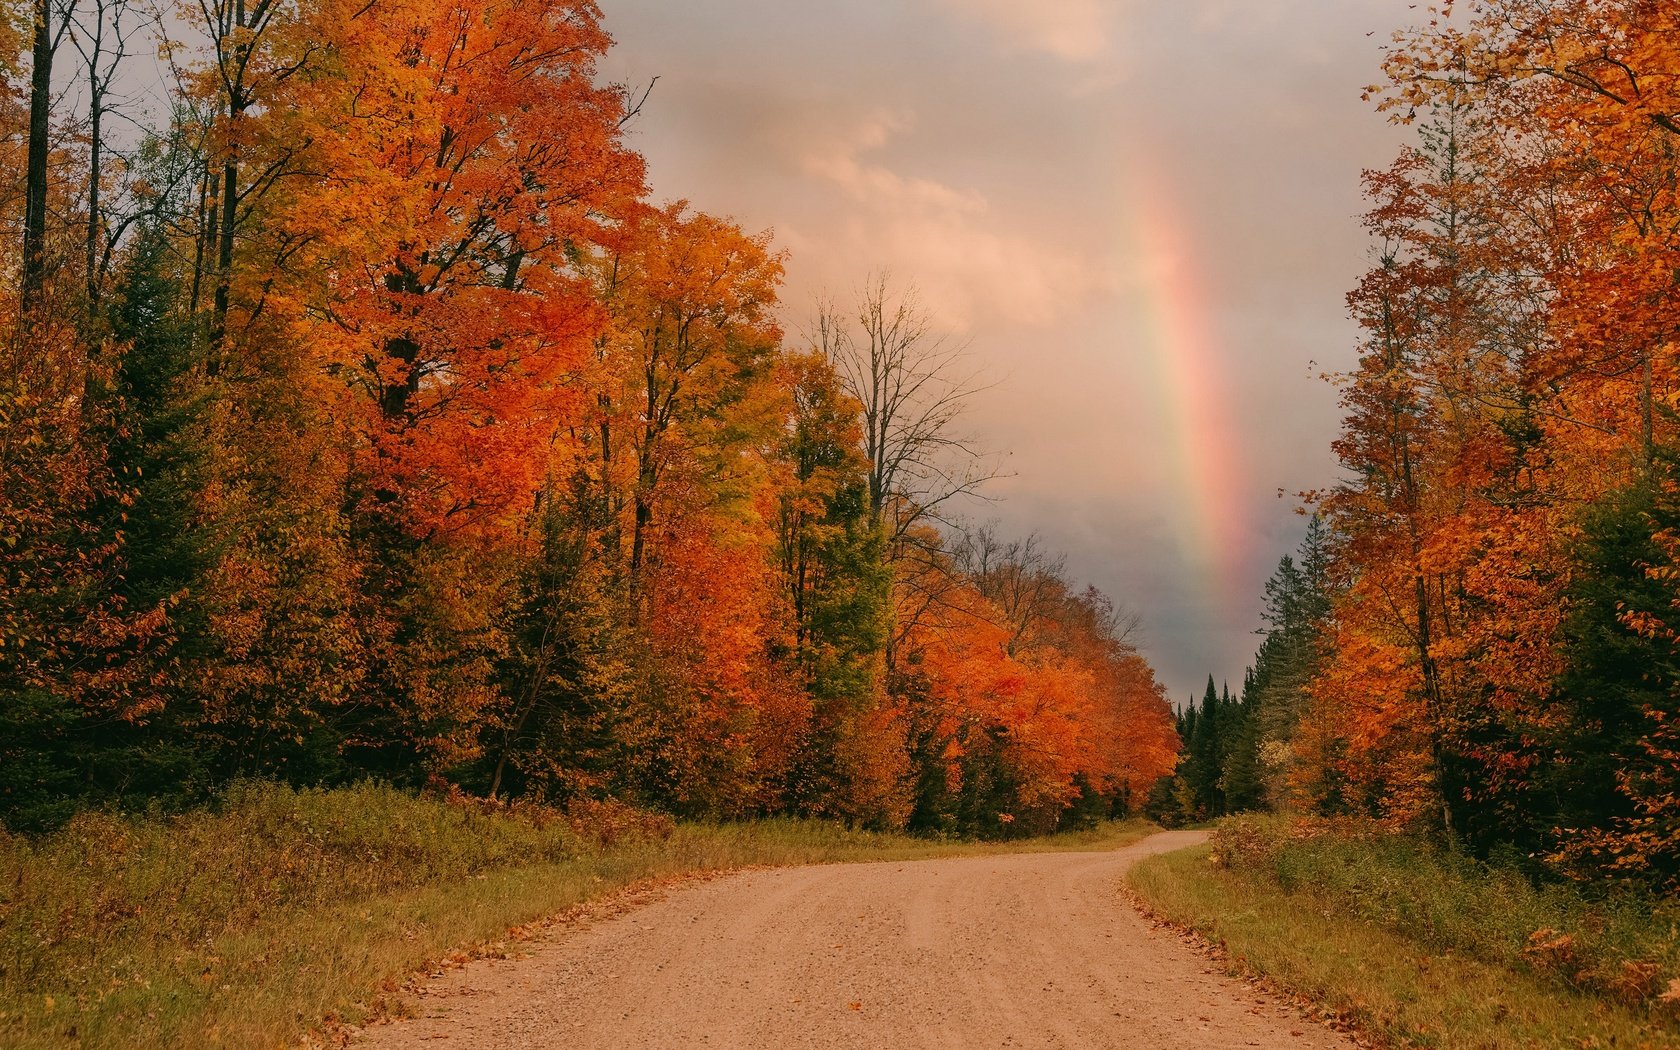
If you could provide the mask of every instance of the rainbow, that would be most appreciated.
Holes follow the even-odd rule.
[[[1165,465],[1182,488],[1173,520],[1182,542],[1181,557],[1198,578],[1201,599],[1214,603],[1247,592],[1242,570],[1246,530],[1239,509],[1251,475],[1233,424],[1231,386],[1219,362],[1208,320],[1212,312],[1185,213],[1163,179],[1132,171],[1119,222],[1127,269],[1142,284],[1141,309],[1131,322],[1165,427],[1161,445],[1171,458]]]

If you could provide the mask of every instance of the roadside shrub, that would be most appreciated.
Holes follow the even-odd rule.
[[[579,797],[568,801],[565,810],[565,818],[573,833],[603,848],[627,843],[666,840],[673,834],[676,826],[674,819],[667,814],[642,809],[612,800],[600,801]]]
[[[375,783],[330,791],[248,782],[232,787],[216,808],[172,816],[137,817],[85,811],[57,831],[34,839],[14,835],[0,838],[0,988],[76,986],[121,975],[83,973],[96,959],[120,972],[125,960],[178,945],[207,943],[283,909],[321,906],[413,886],[472,876],[498,868],[558,861],[589,848],[569,822],[519,810],[494,815],[441,800],[420,799]]]
[[[1522,966],[1578,989],[1623,1002],[1653,1004],[1680,975],[1680,902],[1653,897],[1620,887],[1592,889],[1577,883],[1535,881],[1520,868],[1482,862],[1425,839],[1390,833],[1368,823],[1347,818],[1302,820],[1246,815],[1223,820],[1213,832],[1212,856],[1236,874],[1269,880],[1290,894],[1301,894],[1444,951],[1467,954],[1492,963]]]

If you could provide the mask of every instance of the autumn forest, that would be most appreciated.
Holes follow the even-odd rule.
[[[817,307],[797,337],[776,322],[784,256],[767,237],[681,202],[649,201],[642,159],[623,139],[648,91],[596,82],[608,41],[593,3],[209,3],[168,20],[169,121],[135,135],[113,87],[126,48],[154,46],[141,4],[40,2],[14,9],[4,40],[8,337],[0,426],[0,808],[14,829],[51,828],[83,806],[194,802],[241,778],[326,786],[370,779],[495,799],[606,800],[709,818],[795,812],[881,827],[994,836],[1127,809],[1172,765],[1177,746],[1163,694],[1131,639],[1129,613],[1068,579],[1039,541],[950,528],[944,510],[982,484],[991,469],[962,436],[960,415],[971,380],[957,347],[932,332],[909,284],[862,274],[856,299]]]
[[[1356,371],[1335,377],[1346,419],[1335,445],[1346,479],[1304,498],[1319,518],[1267,586],[1270,632],[1239,701],[1215,694],[1179,722],[1189,746],[1172,789],[1153,804],[1159,813],[1197,815],[1262,805],[1374,816],[1390,828],[1432,831],[1480,855],[1515,859],[1549,874],[1680,888],[1680,455],[1673,305],[1680,264],[1676,150],[1680,145],[1680,14],[1671,3],[1495,0],[1444,8],[1426,27],[1398,35],[1386,58],[1387,83],[1367,89],[1378,108],[1412,129],[1414,141],[1388,168],[1365,174],[1373,265],[1346,300],[1364,335]]]
[[[858,273],[855,293],[808,306],[780,298],[786,255],[772,238],[687,201],[656,201],[626,130],[661,97],[652,85],[606,84],[597,67],[612,43],[588,0],[197,0],[160,15],[137,0],[28,0],[0,20],[0,206],[7,243],[0,264],[0,821],[21,834],[51,831],[84,809],[200,806],[239,780],[326,787],[367,782],[478,800],[621,804],[698,820],[793,814],[935,835],[1007,838],[1140,811],[1171,825],[1253,808],[1361,819],[1522,863],[1533,876],[1680,888],[1680,369],[1672,318],[1680,276],[1680,10],[1664,0],[1482,0],[1397,37],[1370,100],[1411,138],[1392,166],[1365,174],[1371,265],[1345,303],[1362,334],[1353,370],[1330,376],[1341,402],[1340,477],[1300,496],[1302,545],[1266,585],[1266,617],[1248,679],[1175,712],[1139,646],[1149,612],[1075,581],[1045,542],[965,520],[997,468],[966,431],[962,410],[981,378],[917,299],[913,274]],[[126,112],[126,57],[157,49],[164,120]]]

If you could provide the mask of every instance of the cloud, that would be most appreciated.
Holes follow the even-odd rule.
[[[872,269],[915,282],[942,329],[970,343],[975,364],[999,385],[977,401],[971,427],[986,447],[1011,450],[1016,480],[996,486],[1009,502],[976,510],[976,517],[1003,516],[1012,531],[1038,530],[1068,551],[1072,570],[1147,613],[1156,664],[1179,699],[1213,673],[1236,680],[1253,653],[1264,580],[1301,527],[1274,490],[1322,487],[1339,476],[1329,445],[1340,417],[1333,392],[1302,378],[1310,358],[1333,370],[1351,367],[1357,335],[1340,304],[1366,263],[1357,172],[1386,162],[1403,138],[1357,98],[1380,62],[1381,30],[1410,15],[1394,0],[860,0],[823,4],[768,0],[611,0],[608,23],[621,41],[603,75],[631,82],[663,77],[636,131],[660,195],[684,197],[755,229],[771,227],[790,254],[783,320],[797,339],[823,291],[844,302]],[[1171,282],[1175,269],[1204,289],[1198,313],[1226,386],[1240,394],[1222,408],[1244,444],[1252,475],[1225,495],[1218,513],[1241,522],[1250,555],[1215,595],[1186,585],[1182,543],[1195,524],[1175,457],[1164,443],[1166,406],[1150,369],[1158,304],[1147,289]],[[1170,194],[1181,256],[1139,248],[1135,183],[1144,174]]]
[[[863,162],[863,155],[885,148],[894,136],[910,129],[911,122],[909,116],[888,112],[879,112],[865,117],[825,141],[812,145],[799,160],[805,173],[837,185],[856,201],[961,213],[985,211],[986,199],[976,191],[955,189],[933,180],[901,176],[883,165]]]
[[[942,5],[962,15],[986,24],[1006,42],[1049,54],[1068,62],[1081,63],[1096,60],[1108,52],[1110,41],[1110,0],[1039,0],[1029,3],[1018,0],[938,0]]]
[[[819,235],[814,228],[785,230],[798,256],[845,260],[851,269],[883,267],[914,278],[926,306],[948,327],[967,330],[983,319],[998,319],[1031,326],[1051,325],[1067,311],[1122,283],[1110,261],[1092,256],[1066,238],[1008,222],[992,211],[988,198],[978,190],[896,171],[881,157],[897,139],[910,133],[913,119],[901,112],[879,111],[858,117],[816,142],[808,141],[795,161],[802,174],[842,194],[848,203],[833,212]]]

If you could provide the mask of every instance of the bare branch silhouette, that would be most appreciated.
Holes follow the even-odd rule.
[[[1002,473],[956,426],[972,396],[986,388],[976,373],[963,370],[968,346],[935,332],[913,285],[896,292],[888,273],[870,276],[849,313],[830,301],[819,303],[815,343],[862,406],[865,450],[870,462],[870,506],[886,526],[894,549],[913,542],[917,525],[945,522],[947,507],[964,496],[981,496],[982,485]]]

